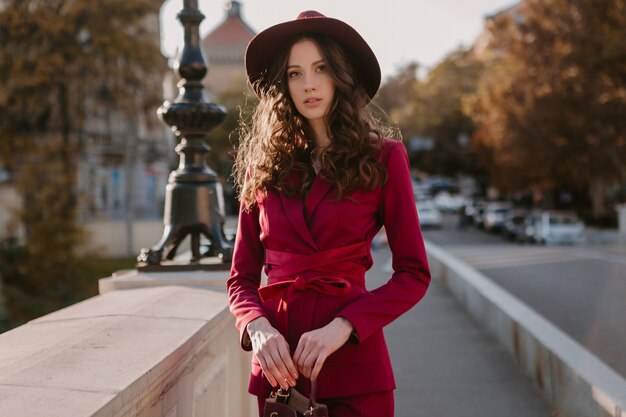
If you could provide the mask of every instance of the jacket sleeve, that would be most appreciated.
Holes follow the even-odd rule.
[[[409,161],[404,145],[400,142],[393,142],[386,164],[388,175],[388,179],[382,191],[381,214],[392,255],[393,274],[387,283],[355,300],[340,311],[338,315],[350,321],[354,328],[352,340],[363,341],[408,310],[423,297],[430,282],[430,273],[416,208],[409,168]]]
[[[258,293],[265,256],[263,247],[260,240],[259,209],[257,203],[247,211],[243,210],[243,203],[240,208],[232,262],[230,276],[227,282],[227,289],[230,311],[235,316],[237,329],[239,330],[241,347],[246,351],[250,351],[252,347],[246,328],[249,322],[265,314]]]

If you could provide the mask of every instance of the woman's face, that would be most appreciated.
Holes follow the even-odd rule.
[[[331,107],[334,99],[335,86],[333,78],[328,69],[328,64],[325,60],[317,44],[313,40],[304,39],[295,43],[292,47],[288,59],[287,69],[288,89],[292,100],[298,112],[312,124],[324,124],[324,118]]]

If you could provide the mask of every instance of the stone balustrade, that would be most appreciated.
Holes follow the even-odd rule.
[[[233,318],[228,311],[226,296],[222,287],[215,289],[167,285],[108,292],[43,317],[0,335],[0,416],[41,417],[131,416],[152,417],[250,416],[255,414],[255,404],[246,392],[249,370],[249,356],[240,349]]]
[[[551,404],[566,417],[626,417],[626,379],[608,366],[584,347],[521,301],[478,271],[431,242],[426,242],[432,276],[440,281],[479,323],[512,355],[521,371],[528,376]]]

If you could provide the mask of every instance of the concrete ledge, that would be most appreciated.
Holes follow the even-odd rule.
[[[208,288],[220,291],[225,291],[225,284],[228,271],[203,271],[199,270],[195,271],[175,272],[139,272],[136,270],[127,270],[114,273],[111,277],[99,279],[99,293],[103,294],[111,291],[132,289],[161,286],[176,285],[200,288]]]
[[[488,278],[433,243],[427,242],[427,250],[433,278],[440,280],[468,310],[472,316],[484,325],[487,329],[515,358],[519,366],[535,383],[551,403],[568,417],[626,417],[626,380],[571,338],[516,298],[501,288]]]
[[[226,295],[222,292],[201,289],[170,286],[110,292],[48,315],[0,335],[0,415],[28,417],[107,416],[173,417],[200,416],[249,416],[253,405],[245,389],[249,375],[249,356],[241,351],[232,315],[228,311]]]

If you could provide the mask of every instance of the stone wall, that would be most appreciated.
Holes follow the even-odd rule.
[[[249,356],[240,349],[232,315],[228,312],[226,296],[223,291],[172,286],[109,292],[43,317],[0,335],[0,415],[28,417],[84,417],[88,416],[193,417],[225,416],[240,417],[254,415],[256,405],[246,391],[249,372]]]

